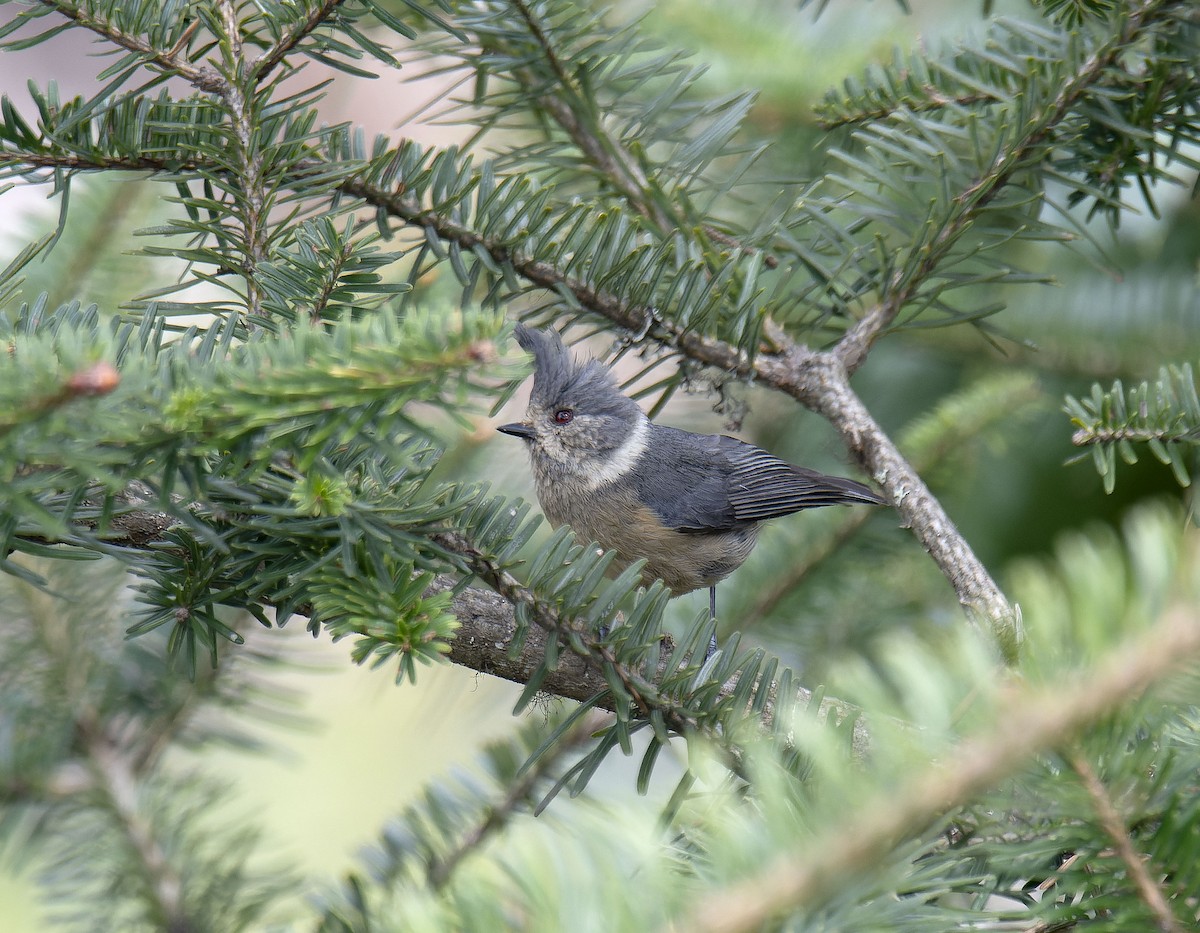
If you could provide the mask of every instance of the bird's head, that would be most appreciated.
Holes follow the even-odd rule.
[[[562,478],[597,485],[616,478],[632,465],[644,449],[650,424],[636,403],[621,392],[609,370],[597,360],[582,362],[574,360],[557,333],[551,330],[535,330],[518,323],[515,333],[519,344],[534,356],[534,381],[525,421],[500,426],[497,430],[527,441],[537,470]]]

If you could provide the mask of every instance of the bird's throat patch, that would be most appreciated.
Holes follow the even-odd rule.
[[[629,436],[598,469],[589,471],[585,474],[584,481],[589,488],[595,488],[621,478],[631,469],[645,451],[648,445],[651,423],[646,417],[640,417]]]

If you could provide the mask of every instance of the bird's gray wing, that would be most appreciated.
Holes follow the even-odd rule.
[[[804,509],[843,504],[881,504],[883,500],[867,486],[853,480],[824,474],[790,464],[756,447],[729,437],[722,437],[723,448],[734,468],[731,475],[730,500],[737,519],[759,521],[794,513]]]
[[[734,530],[756,522],[793,513],[802,509],[838,504],[862,503],[879,504],[882,500],[867,487],[852,480],[828,476],[794,466],[754,446],[727,436],[697,435],[655,425],[647,455],[654,467],[637,470],[636,482],[639,500],[651,507],[667,527],[684,532],[710,532]]]

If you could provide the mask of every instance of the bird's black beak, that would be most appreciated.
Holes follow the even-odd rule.
[[[531,441],[536,437],[536,433],[530,424],[518,422],[502,425],[497,428],[499,432],[521,438],[527,441]]]

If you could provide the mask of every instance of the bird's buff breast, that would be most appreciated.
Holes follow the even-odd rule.
[[[569,525],[581,545],[592,541],[618,554],[609,571],[611,577],[639,558],[648,560],[641,577],[647,583],[661,578],[675,596],[715,584],[742,564],[753,548],[758,526],[751,525],[733,531],[710,533],[684,533],[664,528],[652,510],[636,501],[632,489],[614,482],[592,490],[578,483],[538,483],[538,497],[544,514],[552,526]]]

